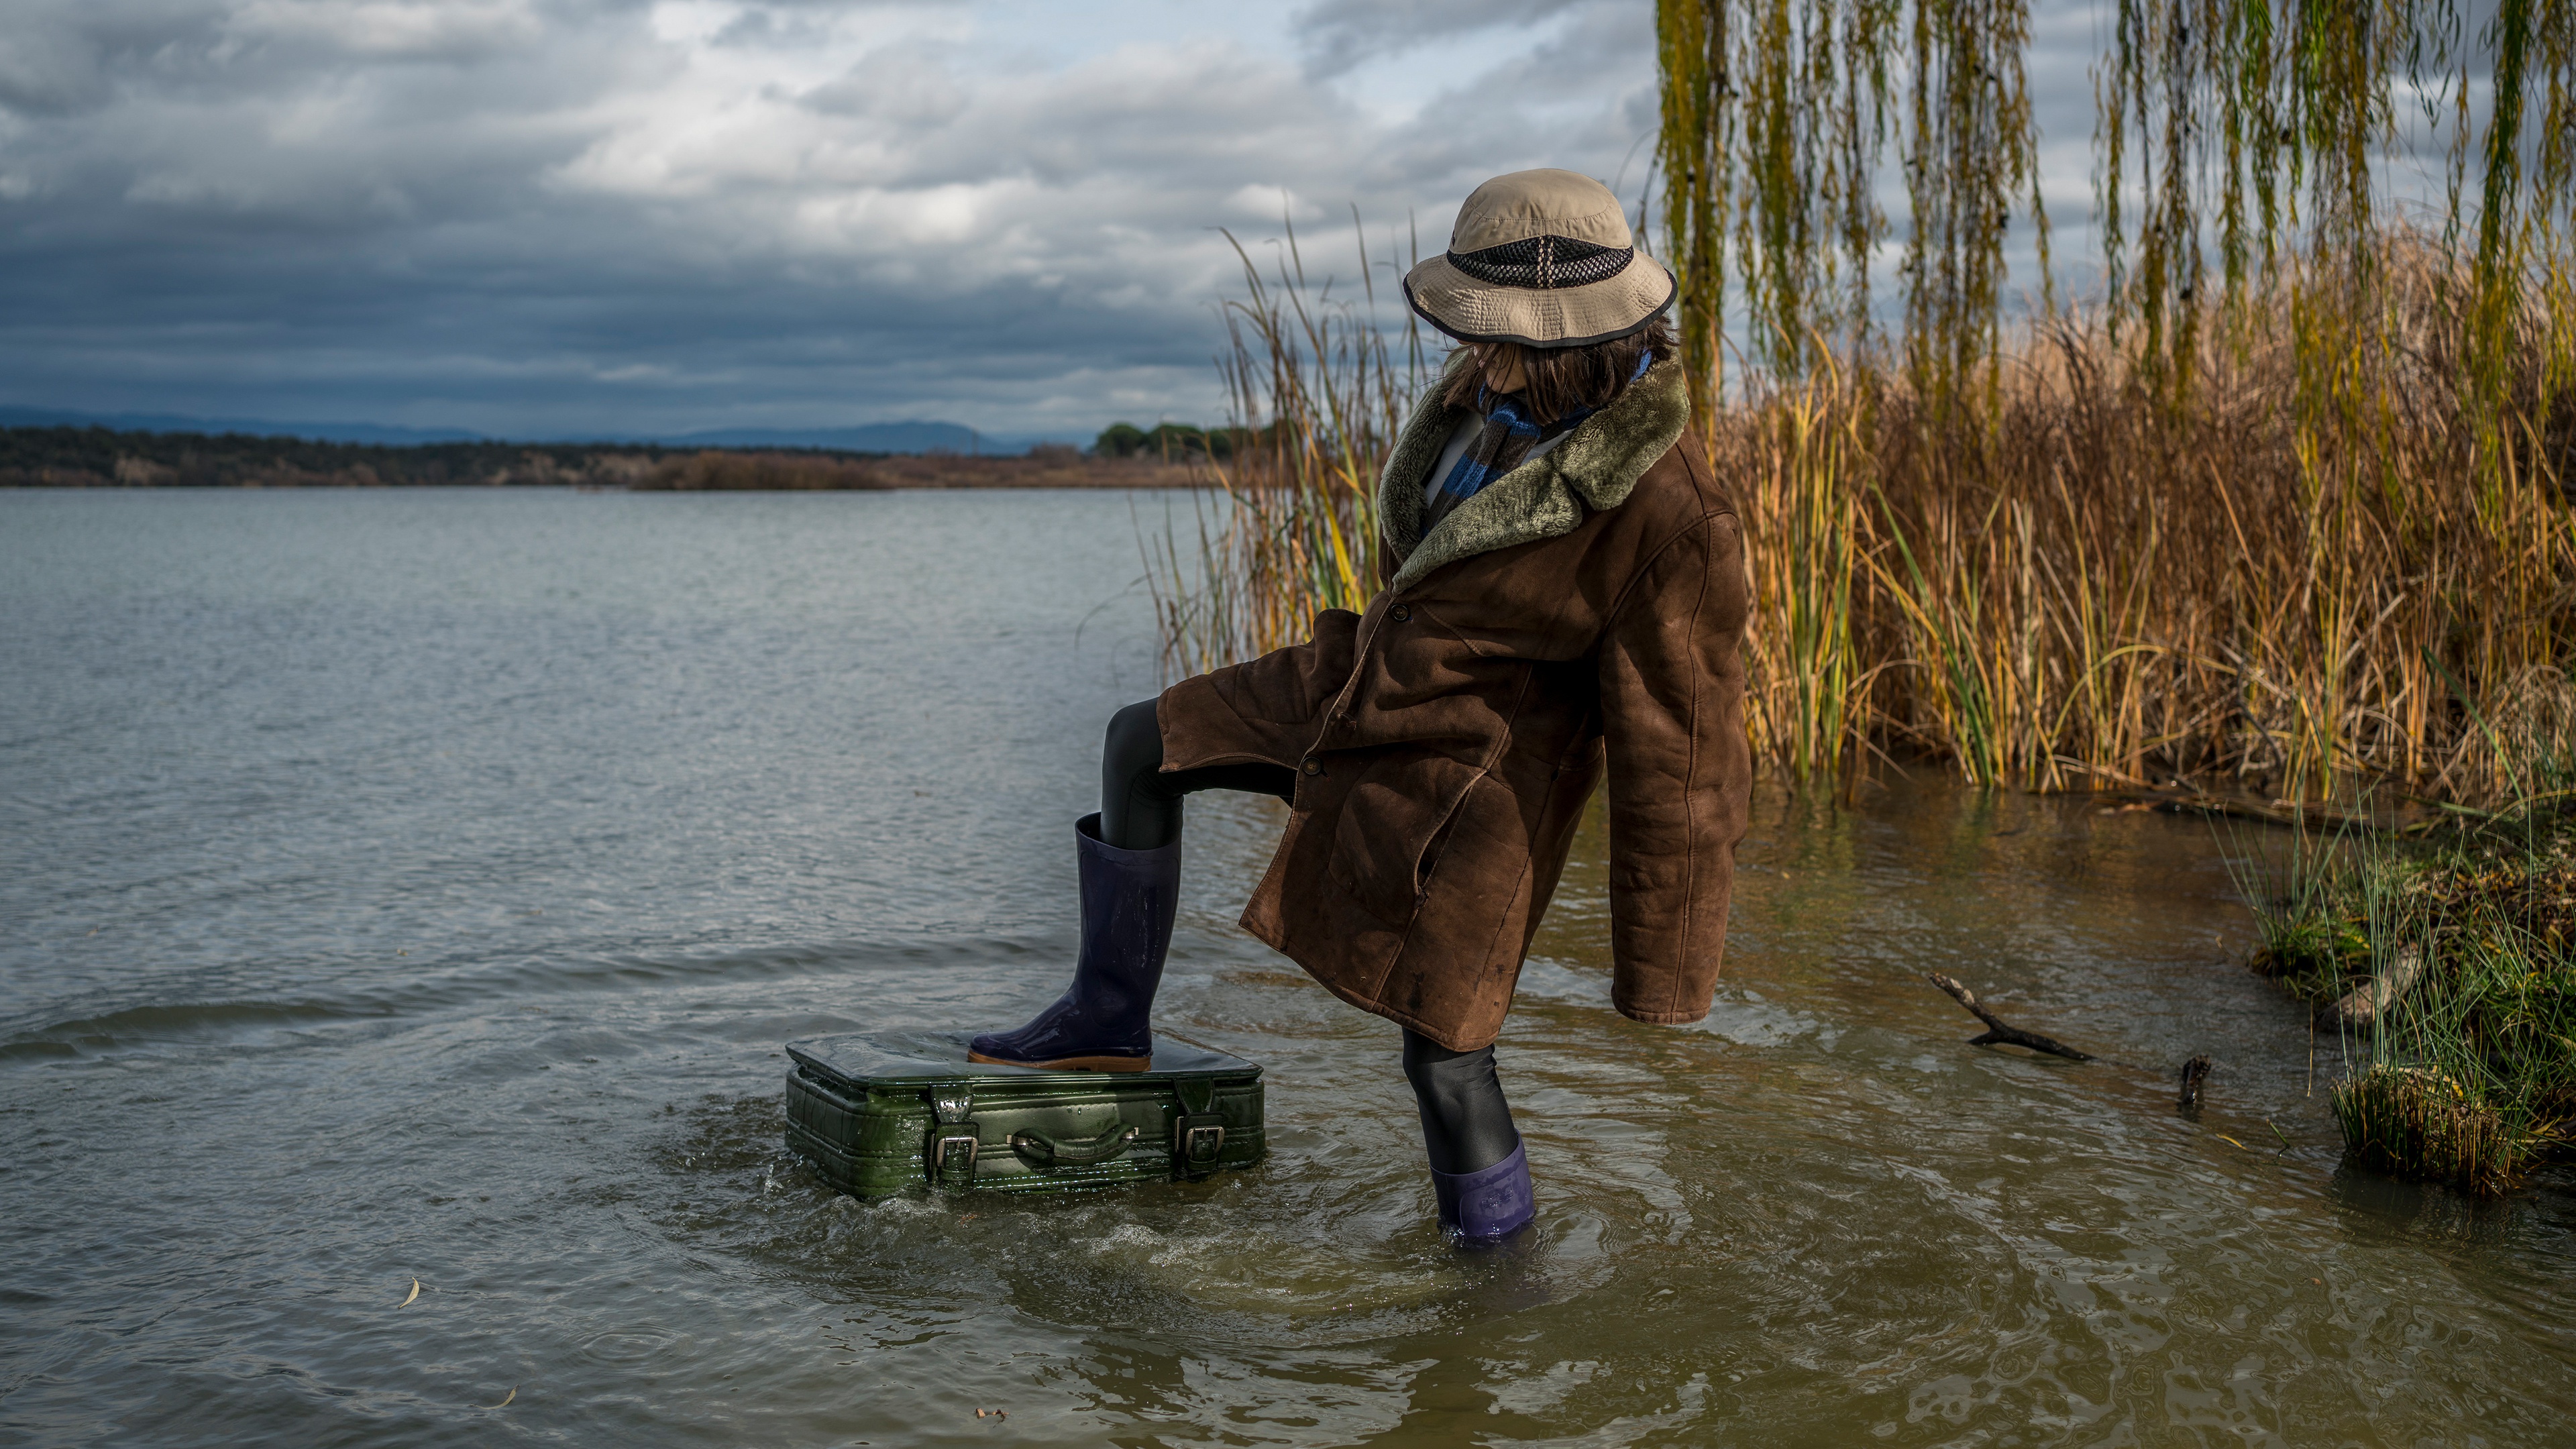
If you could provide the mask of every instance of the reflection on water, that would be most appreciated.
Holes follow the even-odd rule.
[[[1208,1182],[1045,1200],[835,1198],[780,1150],[780,1041],[825,1032],[1014,1022],[1058,988],[1072,932],[1070,818],[1088,803],[1097,729],[1154,681],[1129,500],[1082,495],[655,497],[441,493],[0,495],[0,1208],[0,1431],[34,1441],[849,1443],[2555,1443],[2576,1400],[2576,1200],[2563,1179],[2491,1207],[2342,1168],[2304,1015],[2232,965],[2246,942],[2225,859],[2263,843],[2200,823],[1900,780],[1862,790],[1857,811],[1773,788],[1757,802],[1725,987],[1698,1028],[1644,1027],[1610,1012],[1597,820],[1526,974],[1501,1058],[1539,1182],[1540,1230],[1507,1251],[1461,1256],[1438,1242],[1393,1028],[1341,1005],[1233,928],[1280,818],[1268,800],[1194,802],[1186,899],[1162,1027],[1268,1065],[1272,1158]],[[2115,1059],[2082,1065],[1964,1047],[1977,1025],[1920,979],[1955,973],[2023,1023]],[[2220,1063],[2199,1121],[2175,1113],[2170,1072],[2196,1051]]]

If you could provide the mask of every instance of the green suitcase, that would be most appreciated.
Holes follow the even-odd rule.
[[[788,1044],[786,1143],[833,1188],[862,1198],[883,1197],[911,1187],[1008,1192],[1066,1191],[1153,1180],[1189,1180],[1258,1162],[1264,1153],[1262,1068],[1253,1063],[1159,1035],[1149,1069],[1130,1073],[1035,1069],[968,1062],[964,1035],[892,1033],[821,1038]]]

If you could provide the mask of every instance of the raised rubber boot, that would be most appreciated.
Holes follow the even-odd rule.
[[[1516,1145],[1508,1157],[1488,1167],[1464,1175],[1432,1171],[1442,1230],[1456,1242],[1475,1244],[1497,1243],[1535,1220],[1534,1194],[1524,1145]]]
[[[1080,945],[1073,981],[1061,997],[1028,1024],[1011,1032],[978,1035],[970,1043],[969,1059],[981,1063],[1119,1072],[1146,1070],[1151,1060],[1150,1010],[1158,986],[1175,917],[1181,848],[1179,839],[1153,850],[1122,850],[1100,840],[1097,812],[1077,821]]]

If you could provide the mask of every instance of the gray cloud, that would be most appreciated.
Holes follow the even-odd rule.
[[[1373,56],[1405,52],[1489,29],[1529,27],[1576,8],[1551,0],[1416,0],[1392,5],[1383,0],[1321,0],[1299,13],[1312,74],[1341,74]],[[1436,52],[1428,62],[1438,64]]]
[[[1413,224],[1434,248],[1465,190],[1497,170],[1557,164],[1641,188],[1654,111],[1651,7],[1636,0],[1488,0],[1475,6],[1322,3],[1292,14],[1183,5],[869,4],[798,0],[18,0],[0,37],[0,401],[41,406],[339,418],[549,434],[947,417],[992,431],[1086,433],[1115,417],[1212,417],[1221,406],[1208,360],[1223,335],[1212,308],[1240,275],[1222,226],[1265,255],[1286,209],[1313,264],[1355,273],[1347,219],[1356,205],[1381,246]]]

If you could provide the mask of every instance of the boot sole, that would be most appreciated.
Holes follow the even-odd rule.
[[[993,1057],[969,1050],[968,1060],[974,1063],[1013,1066],[1036,1069],[1090,1070],[1115,1073],[1131,1073],[1149,1070],[1151,1057],[1079,1056],[1042,1061],[1015,1061]]]

